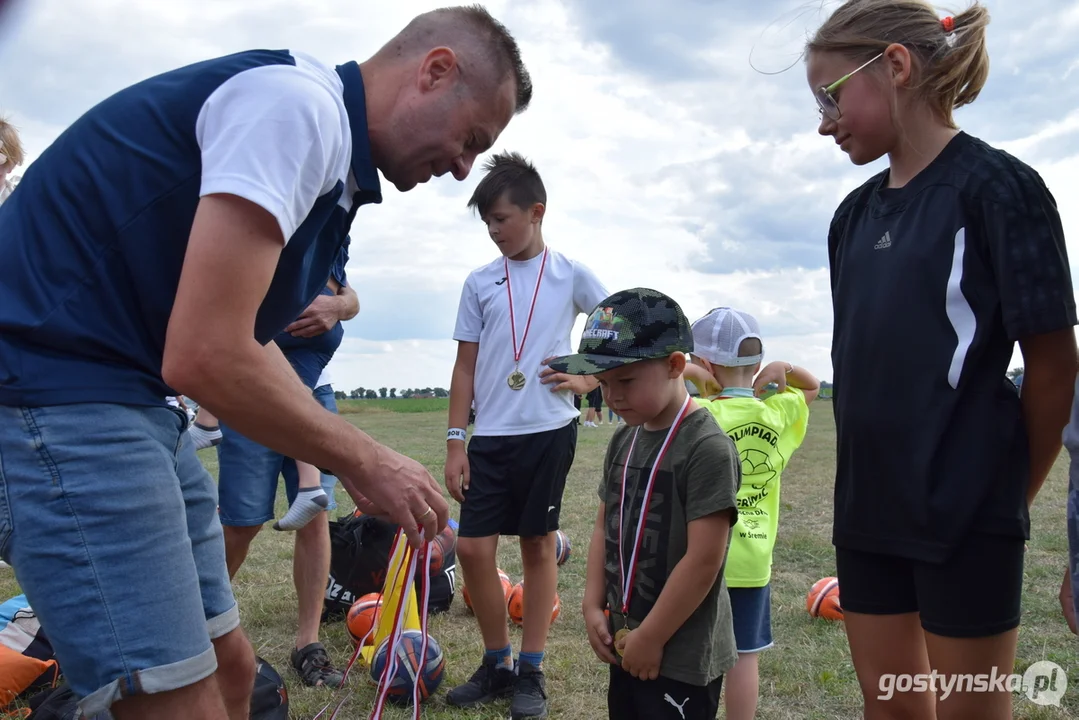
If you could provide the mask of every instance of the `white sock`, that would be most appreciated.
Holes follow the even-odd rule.
[[[273,525],[274,530],[299,530],[327,508],[329,499],[324,490],[320,487],[300,489],[295,500],[284,517]]]
[[[193,422],[189,427],[188,432],[195,445],[196,450],[202,450],[221,443],[222,433],[219,426],[209,427],[203,426]]]

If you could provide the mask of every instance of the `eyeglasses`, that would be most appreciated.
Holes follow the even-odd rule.
[[[828,118],[833,121],[838,121],[842,114],[837,102],[832,93],[855,74],[883,56],[883,52],[829,85],[818,88],[814,95],[818,106],[819,114]]]

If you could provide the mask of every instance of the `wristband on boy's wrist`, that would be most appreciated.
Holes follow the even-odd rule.
[[[459,440],[463,442],[466,440],[466,430],[459,428],[450,428],[447,432],[447,441],[455,440]]]

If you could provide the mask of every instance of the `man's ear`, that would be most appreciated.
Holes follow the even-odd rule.
[[[458,70],[458,65],[456,55],[453,50],[447,47],[437,47],[430,50],[424,57],[420,67],[419,78],[419,88],[422,93],[443,88],[454,81]]]

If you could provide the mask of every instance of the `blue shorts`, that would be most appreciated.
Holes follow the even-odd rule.
[[[298,491],[298,475],[295,461],[252,441],[221,423],[222,440],[217,447],[219,466],[218,488],[221,524],[233,527],[246,527],[262,525],[275,517],[274,508],[280,474],[284,474],[287,502],[292,505]],[[337,408],[332,385],[324,385],[314,390],[314,396],[326,410],[337,413]],[[333,475],[321,474],[321,484],[329,499],[328,511],[335,509],[334,492],[337,480]]]
[[[755,653],[771,647],[773,643],[770,613],[770,584],[762,587],[748,588],[733,588],[728,586],[737,651],[741,653]]]
[[[113,702],[137,693],[156,693],[188,686],[215,673],[217,663],[211,641],[239,627],[239,616],[228,575],[215,484],[200,462],[186,431],[189,422],[182,411],[167,407],[141,407],[110,404],[75,404],[40,408],[0,407],[0,556],[14,567],[16,577],[53,647],[60,665],[86,716],[105,711]]]

